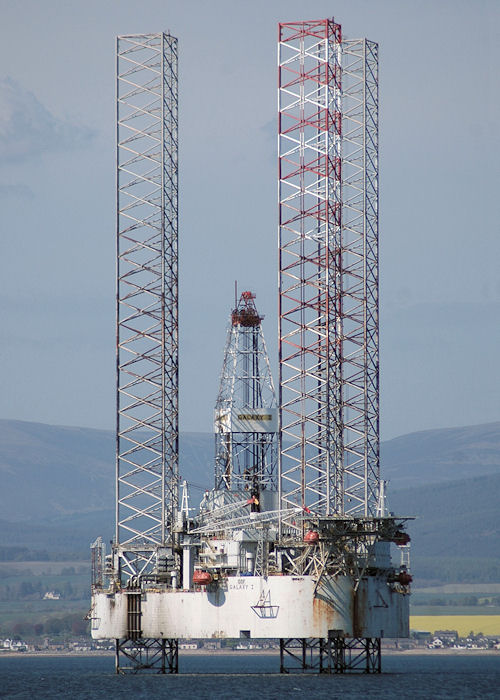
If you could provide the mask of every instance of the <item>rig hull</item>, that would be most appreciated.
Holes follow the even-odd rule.
[[[356,591],[349,576],[324,577],[316,589],[316,578],[309,576],[234,576],[194,591],[146,589],[142,591],[122,590],[114,592],[94,592],[92,608],[92,635],[94,639],[139,637],[161,639],[218,638],[326,638],[333,635],[348,637],[406,637],[408,633],[408,596],[394,589],[384,578],[370,577],[362,579]],[[130,600],[133,596],[135,602],[132,616]]]

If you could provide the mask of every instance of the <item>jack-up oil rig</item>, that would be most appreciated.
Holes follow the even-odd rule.
[[[116,531],[110,555],[100,537],[92,546],[92,637],[116,639],[116,671],[177,673],[179,638],[264,638],[280,640],[280,670],[333,673],[381,671],[381,637],[408,637],[410,577],[407,567],[392,564],[391,544],[407,547],[406,519],[387,513],[379,465],[378,213],[378,45],[366,39],[346,39],[333,19],[279,24],[279,385],[276,397],[259,314],[252,292],[243,292],[231,312],[215,416],[215,482],[193,517],[180,493],[178,451],[178,181],[177,39],[167,33],[121,36],[117,42],[117,404]]]

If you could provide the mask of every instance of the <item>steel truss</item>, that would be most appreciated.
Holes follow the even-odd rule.
[[[379,480],[378,411],[378,103],[377,45],[365,40],[343,41],[340,25],[328,20],[279,25],[279,249],[280,463],[279,467],[282,508],[303,505],[322,515],[376,515]],[[291,517],[284,525],[293,530]]]
[[[280,639],[280,673],[308,672],[313,673],[338,674],[356,672],[361,673],[381,673],[381,640],[377,638],[366,638],[356,639],[337,636],[333,630],[331,635],[326,639]]]
[[[154,571],[158,549],[172,546],[172,525],[178,506],[178,146],[177,39],[165,33],[117,37],[117,470],[116,546],[122,582]]]
[[[329,20],[279,25],[279,303],[280,419],[281,431],[280,480],[284,505],[306,505],[317,512],[328,514],[335,512],[340,495],[336,490],[335,469],[340,432],[340,413],[334,403],[339,346],[336,308],[340,278],[334,272],[341,219],[340,26]]]
[[[106,547],[100,535],[91,545],[91,581],[92,589],[96,588],[98,589],[103,587],[104,583],[104,577],[106,553]]]
[[[279,548],[286,560],[285,567],[288,573],[299,575],[313,575],[316,579],[315,592],[321,590],[326,572],[329,577],[340,575],[350,575],[355,584],[360,581],[372,559],[374,545],[378,542],[390,542],[399,543],[404,531],[405,524],[408,518],[396,518],[392,516],[376,519],[372,518],[348,517],[315,518],[305,513],[295,517],[319,535],[319,539],[314,545],[299,541],[295,538],[283,538]]]
[[[178,639],[173,639],[125,639],[116,641],[116,673],[139,673],[178,674]]]
[[[276,398],[267,351],[261,324],[263,317],[259,315],[255,305],[255,295],[250,292],[243,292],[231,315],[228,329],[218,395],[215,408],[215,488],[241,492],[248,491],[257,497],[262,489],[277,491],[277,451]]]
[[[344,514],[376,516],[380,480],[379,459],[379,324],[378,299],[378,44],[364,39],[342,41],[342,253],[343,257],[342,280],[342,392],[344,461],[343,470]]]

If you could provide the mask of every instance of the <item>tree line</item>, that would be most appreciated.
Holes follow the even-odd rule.
[[[29,641],[41,637],[47,636],[52,637],[71,636],[75,637],[86,636],[90,636],[90,621],[83,619],[82,613],[69,613],[64,615],[51,617],[44,621],[33,622],[25,621],[12,621],[3,625],[1,631],[2,635],[25,641]]]
[[[49,585],[41,580],[22,580],[0,585],[0,601],[40,600],[47,592],[52,591],[59,594],[64,600],[79,600],[89,597],[89,586],[77,586],[73,584],[68,580],[62,581],[56,585]]]

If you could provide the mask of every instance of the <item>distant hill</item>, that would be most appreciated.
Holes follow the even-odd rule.
[[[490,474],[500,474],[500,422],[482,425],[424,431],[403,436],[381,443],[381,467],[383,478],[389,481],[391,490],[457,480]]]
[[[405,515],[415,515],[419,518],[409,526],[413,542],[413,562],[423,578],[456,581],[482,576],[484,580],[500,580],[500,566],[487,568],[494,558],[498,559],[500,492],[500,423],[486,425],[427,431],[403,436],[383,443],[381,447],[383,477],[389,481],[388,498],[390,510]],[[114,433],[110,431],[63,427],[0,419],[0,546],[16,546],[54,553],[87,556],[89,543],[100,534],[108,541],[112,536],[114,523]],[[186,433],[180,439],[180,475],[194,485],[191,490],[192,504],[196,505],[203,489],[212,487],[213,439],[212,434]]]
[[[397,514],[416,516],[415,520],[407,525],[412,539],[411,553],[412,566],[418,581],[429,581],[500,582],[500,473],[468,479],[429,485],[389,493],[389,508]]]
[[[398,514],[419,516],[409,527],[413,533],[412,540],[416,552],[425,552],[425,556],[446,557],[484,557],[495,556],[500,559],[500,474],[497,474],[442,484],[437,487],[433,485],[399,491],[390,494],[389,506],[392,511]]]
[[[500,582],[500,559],[499,555],[500,531],[500,422],[482,425],[425,431],[399,437],[381,444],[381,462],[383,477],[389,482],[388,503],[390,510],[398,514],[416,516],[416,520],[407,525],[412,537],[411,557],[416,583],[433,582]]]
[[[112,431],[56,426],[20,421],[0,420],[0,519],[15,521],[35,520],[76,513],[86,513],[108,509],[113,510],[115,483],[115,436]],[[181,476],[201,488],[210,488],[213,484],[212,464],[213,460],[213,436],[209,434],[185,433],[180,437],[180,468]]]
[[[110,507],[112,503],[114,445],[112,432],[63,427],[18,421],[2,420],[0,424],[0,476],[2,487],[0,497],[0,517],[6,520],[21,521],[77,512],[98,510]]]
[[[115,469],[115,439],[113,431],[54,426],[20,421],[0,420],[0,520],[21,521],[113,509]],[[491,474],[500,474],[500,422],[487,425],[427,431],[407,435],[382,443],[381,449],[382,476],[389,481],[389,493],[403,489]],[[193,493],[213,485],[214,436],[203,433],[183,433],[180,437],[180,475],[196,486]]]
[[[22,522],[13,522],[0,519],[0,561],[23,560],[69,559],[89,560],[89,546],[98,536],[102,536],[104,541],[108,542],[112,539],[114,530],[114,510],[110,508],[105,510],[95,511],[88,513],[78,513]]]

